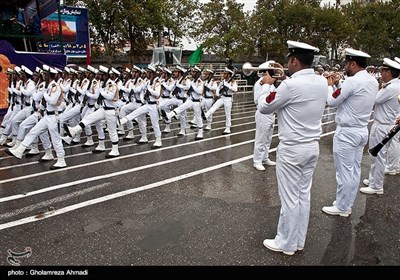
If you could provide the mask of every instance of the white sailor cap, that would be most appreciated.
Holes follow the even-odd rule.
[[[49,72],[53,74],[55,74],[59,73],[55,68],[49,67]]]
[[[190,70],[195,71],[201,72],[201,69],[197,66],[195,66]]]
[[[319,52],[319,48],[313,46],[303,42],[298,42],[290,40],[288,40],[287,43],[289,51],[287,57],[294,54],[313,54],[317,52]]]
[[[370,55],[362,51],[353,49],[351,48],[345,48],[346,61],[347,60],[365,60],[366,62],[366,59],[371,57]]]
[[[56,67],[53,68],[59,73],[60,73],[64,72],[60,69]]]
[[[150,65],[148,65],[146,69],[146,70],[154,72],[156,72],[156,68],[154,66]]]
[[[163,70],[165,72],[169,74],[172,74],[172,72],[168,67],[164,67]]]
[[[70,68],[66,66],[64,69],[64,71],[68,73],[69,75],[71,73],[71,69]]]
[[[78,67],[78,71],[83,73],[86,72],[86,69],[80,66]]]
[[[400,65],[399,63],[388,58],[384,58],[383,61],[383,66],[387,68],[392,68],[396,70],[400,70]]]
[[[121,74],[116,68],[112,67],[110,71],[111,72],[117,75],[120,75]]]
[[[234,71],[226,67],[224,69],[225,74],[226,73],[234,74]]]
[[[179,71],[183,73],[185,73],[187,70],[182,67],[178,65],[174,67],[176,68],[173,69],[173,73],[175,71]]]
[[[139,67],[135,65],[133,65],[132,70],[133,71],[143,72],[141,71],[143,70]]]
[[[73,74],[77,74],[78,73],[75,69],[71,68],[70,69],[70,73]]]
[[[39,67],[36,67],[34,73],[32,74],[40,74],[42,71],[43,70]]]
[[[272,66],[276,63],[275,62],[274,60],[271,60],[267,61],[259,65],[258,68],[262,69],[263,70],[273,69],[274,67]]]
[[[89,65],[87,66],[87,70],[95,74],[96,74],[96,70],[98,70],[93,67],[94,66]]]
[[[131,73],[131,70],[130,69],[126,67],[124,70],[124,72]]]
[[[20,74],[22,70],[19,66],[15,66],[14,69],[14,71],[18,74]]]
[[[214,71],[210,69],[209,69],[205,69],[205,72],[212,73],[213,75]]]
[[[6,72],[6,74],[10,74],[14,73],[14,70],[10,68],[8,68]]]
[[[399,63],[400,63],[400,58],[399,57],[395,57],[394,60]]]
[[[43,71],[49,71],[50,69],[50,67],[48,65],[44,64],[42,68],[43,68]]]
[[[109,71],[110,70],[106,67],[102,65],[100,65],[99,68],[99,72],[104,73],[102,74],[107,74]]]
[[[23,72],[25,72],[27,75],[32,76],[33,74],[33,73],[30,69],[23,65],[21,68]]]

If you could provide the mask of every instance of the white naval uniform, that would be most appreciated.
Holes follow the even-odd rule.
[[[368,143],[368,123],[378,90],[378,82],[365,70],[357,72],[354,76],[347,77],[339,89],[328,96],[327,102],[330,107],[337,107],[337,111],[335,119],[337,126],[333,141],[333,154],[336,171],[336,181],[337,185],[336,200],[336,207],[342,211],[349,211],[352,207],[359,187],[361,172],[361,163],[364,146]]]
[[[281,203],[280,216],[276,235],[274,240],[276,245],[284,251],[293,252],[299,247],[304,247],[308,227],[310,208],[310,196],[313,172],[316,166],[319,154],[319,142],[321,131],[321,121],[328,94],[327,80],[323,77],[314,73],[313,68],[301,70],[293,74],[290,79],[283,80],[275,92],[270,92],[270,85],[266,84],[262,85],[262,93],[258,101],[258,110],[264,114],[271,114],[277,111],[279,135],[280,142],[277,151],[276,171],[279,195]]]
[[[22,142],[26,135],[30,130],[30,129],[36,125],[41,117],[41,115],[39,111],[41,105],[40,104],[43,97],[43,95],[46,90],[45,86],[46,82],[43,81],[38,85],[37,86],[32,94],[32,104],[35,104],[36,111],[25,119],[20,125],[18,130],[17,137],[16,139]],[[46,136],[46,138],[48,138],[48,134],[46,133],[41,134]],[[37,143],[37,138],[32,142],[35,144]],[[41,138],[41,139],[43,143],[43,139]]]
[[[159,125],[159,115],[157,105],[157,101],[161,94],[161,85],[156,78],[151,86],[149,81],[146,82],[145,91],[149,90],[150,93],[149,100],[145,102],[142,106],[138,108],[131,113],[125,116],[126,119],[131,121],[136,118],[140,116],[146,117],[147,112],[150,117],[154,134],[156,139],[161,139],[161,131]]]
[[[397,171],[395,172],[400,173],[400,133],[397,133],[392,139],[387,149],[386,168],[388,170]]]
[[[253,163],[261,165],[263,161],[267,160],[269,157],[269,150],[272,139],[274,125],[275,123],[275,114],[262,114],[257,108],[255,115],[256,129],[255,134],[255,138],[253,158]],[[262,87],[260,82],[263,78],[262,76],[255,84],[253,88],[254,94],[254,101],[257,107],[259,97],[260,97],[262,91]],[[270,93],[276,90],[272,84],[270,87]]]
[[[7,122],[3,122],[4,129],[2,133],[7,136],[11,134],[12,130],[12,126],[14,117],[21,111],[22,104],[20,103],[22,102],[21,98],[22,94],[20,89],[23,87],[23,82],[24,81],[20,80],[16,82],[15,87],[12,87],[13,94],[14,98],[14,104],[10,107],[12,107],[11,114],[10,114]]]
[[[25,101],[24,102],[24,108],[13,117],[12,122],[12,134],[13,136],[17,136],[20,124],[27,118],[31,115],[33,111],[33,107],[31,105],[32,103],[31,98],[33,93],[36,89],[36,86],[34,81],[30,79],[28,79],[25,84],[25,85],[21,87],[21,93],[24,97]]]
[[[159,108],[160,110],[164,110],[167,113],[169,113],[172,105],[171,105],[169,101],[173,98],[171,95],[171,93],[175,87],[174,83],[175,83],[174,79],[172,78],[167,79],[169,80],[165,80],[161,82],[162,87],[163,91],[161,97],[161,98],[159,101]],[[172,122],[169,120],[164,121],[168,124],[169,124]]]
[[[85,91],[80,91],[82,92],[79,98],[81,106],[81,107],[84,106],[80,115],[81,119],[85,118],[87,116],[95,111],[95,106],[98,98],[101,92],[97,90],[100,86],[101,81],[97,80],[94,77],[91,84],[89,89],[89,84]],[[100,140],[104,140],[105,138],[104,129],[102,125],[101,121],[96,121],[98,122],[95,122],[96,129],[98,133],[98,139]],[[92,130],[91,125],[87,125],[89,126],[85,126],[85,133],[87,137],[93,136],[92,135]],[[87,96],[87,100],[85,106],[82,102],[84,97],[85,94]]]
[[[215,81],[211,79],[204,82],[204,88],[205,86],[204,95],[202,101],[202,105],[206,113],[210,108],[211,108],[214,102],[214,94],[216,91],[218,87],[218,83]],[[211,128],[212,119],[212,115],[210,115],[207,119],[207,128]]]
[[[230,128],[231,126],[231,118],[232,98],[233,94],[237,92],[238,89],[236,81],[232,81],[228,83],[228,82],[224,80],[219,85],[216,92],[218,96],[219,95],[222,95],[212,106],[205,114],[205,115],[207,119],[214,114],[216,110],[220,108],[222,106],[224,106],[226,118],[226,128]],[[220,93],[220,91],[225,85],[228,89],[225,93],[221,94]]]
[[[176,108],[173,110],[176,114],[177,115],[182,115],[182,112],[186,111],[191,108],[193,108],[194,112],[195,122],[198,128],[201,129],[203,128],[203,121],[201,115],[201,110],[200,103],[203,91],[204,90],[203,81],[199,79],[195,80],[197,81],[190,82],[190,86],[189,89],[192,88],[190,94],[184,103],[180,105]]]
[[[140,93],[142,89],[141,85],[143,80],[140,78],[138,78],[135,84],[135,79],[131,79],[129,83],[128,81],[122,88],[123,91],[128,94],[127,98],[126,96],[127,103],[121,107],[120,114],[119,112],[120,119],[124,118],[124,117],[132,112],[141,106],[142,104],[140,100]],[[128,121],[127,124],[127,130],[129,131],[133,130],[133,125],[132,121]],[[132,89],[133,93],[130,100],[129,101],[129,94]]]
[[[4,129],[8,124],[10,120],[11,114],[12,116],[13,106],[12,107],[13,100],[13,91],[14,83],[11,83],[9,87],[8,88],[9,102],[7,112],[4,116],[1,125],[0,130],[0,134],[2,134]]]
[[[176,96],[172,96],[172,98],[165,101],[164,100],[162,104],[160,107],[161,110],[166,110],[164,111],[169,112],[169,108],[175,106],[179,106],[185,102],[187,98],[186,94],[190,87],[191,83],[190,84],[190,79],[186,77],[180,84],[179,81],[180,80],[176,80],[171,92],[172,93],[175,89],[177,86],[180,90],[180,91]],[[186,111],[182,111],[179,115],[180,128],[183,130],[186,128]]]
[[[118,99],[118,94],[119,94],[117,85],[113,80],[108,80],[105,88],[98,88],[96,89],[104,98],[102,106],[97,110],[83,118],[81,121],[84,125],[86,127],[94,123],[105,119],[106,121],[110,139],[113,145],[117,145],[119,140],[116,128],[117,124],[117,120],[116,111]],[[102,136],[99,131],[99,140],[105,139],[100,137],[104,137],[103,131]]]
[[[400,80],[397,78],[390,80],[386,85],[386,87],[379,90],[375,101],[374,122],[371,128],[369,140],[369,147],[373,147],[382,141],[382,140],[395,124],[396,117],[399,113],[399,108],[400,106],[397,98],[400,92]],[[373,189],[383,189],[385,165],[386,161],[386,153],[392,139],[388,144],[384,145],[376,157],[370,156],[371,164],[369,175],[369,187]]]
[[[61,87],[54,81],[51,81],[48,86],[48,91],[44,92],[43,96],[47,103],[46,113],[39,121],[30,131],[25,137],[21,144],[26,147],[32,144],[36,140],[38,136],[42,136],[41,134],[45,133],[45,135],[50,132],[51,142],[56,152],[57,158],[63,158],[65,154],[62,143],[60,135],[58,131],[58,125],[57,114],[59,107],[57,103],[62,93]],[[48,149],[52,146],[47,143],[43,142],[43,148]]]

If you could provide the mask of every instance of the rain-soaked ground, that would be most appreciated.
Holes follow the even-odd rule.
[[[65,146],[67,168],[50,172],[49,167],[55,162],[40,164],[37,157],[18,160],[9,156],[0,147],[0,266],[11,266],[16,259],[23,266],[257,266],[375,266],[398,267],[400,263],[400,175],[386,175],[383,195],[357,194],[351,217],[328,216],[321,211],[322,206],[330,205],[335,198],[336,185],[332,149],[335,109],[326,108],[323,120],[323,133],[320,143],[320,155],[312,186],[310,221],[305,248],[292,256],[270,251],[263,246],[262,240],[275,237],[280,207],[274,166],[258,172],[252,165],[255,128],[254,116],[255,110],[251,93],[236,95],[232,111],[232,135],[222,135],[225,125],[225,114],[223,109],[218,110],[213,117],[212,131],[204,134],[204,140],[195,141],[196,130],[187,127],[187,137],[177,138],[179,129],[177,121],[173,121],[173,131],[162,138],[163,148],[156,150],[150,149],[155,137],[148,126],[149,144],[140,146],[133,141],[120,141],[120,158],[105,159],[104,154],[92,154],[91,149],[78,146]],[[362,179],[367,178],[370,162],[366,146],[362,164]],[[269,156],[275,161],[275,149],[279,141],[276,126]],[[19,254],[30,249],[30,253],[18,258],[10,259],[10,250]],[[139,139],[137,127],[134,135]],[[188,120],[193,116],[190,110]],[[165,125],[160,121],[162,130]]]

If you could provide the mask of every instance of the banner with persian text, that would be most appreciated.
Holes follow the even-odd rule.
[[[38,50],[42,52],[60,53],[62,52],[61,43],[65,54],[69,57],[86,57],[90,51],[89,42],[88,13],[87,8],[82,8],[66,6],[62,6],[60,9],[62,37],[60,41],[59,36],[59,22],[58,11],[41,20],[41,29],[43,36],[57,37],[57,41],[38,42]]]

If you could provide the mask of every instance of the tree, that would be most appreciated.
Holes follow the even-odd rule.
[[[247,35],[248,27],[247,29],[248,23],[246,19],[246,15],[243,11],[243,4],[240,4],[233,0],[227,0],[225,5],[224,0],[213,0],[201,6],[201,22],[193,33],[193,37],[203,44],[203,46],[221,58],[229,57],[235,60],[245,54],[249,44],[249,39]]]

